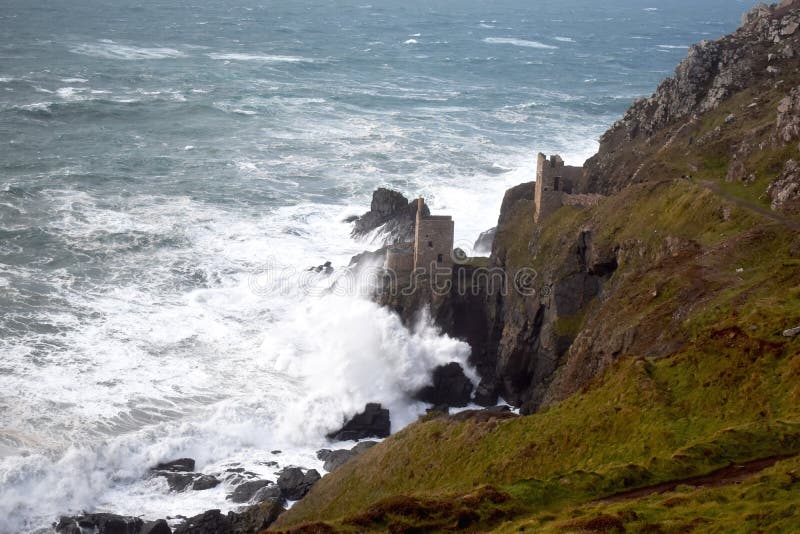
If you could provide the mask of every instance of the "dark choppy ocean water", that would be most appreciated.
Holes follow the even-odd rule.
[[[597,138],[639,96],[647,94],[675,67],[690,43],[731,32],[748,3],[740,1],[447,0],[235,1],[3,1],[0,12],[0,532],[30,531],[48,525],[60,513],[94,509],[161,517],[227,506],[224,488],[170,495],[162,481],[141,479],[154,461],[188,455],[198,459],[198,468],[212,473],[236,462],[274,479],[268,461],[313,467],[325,433],[371,400],[391,406],[396,430],[422,410],[407,398],[438,362],[465,359],[469,349],[423,325],[411,333],[396,318],[349,294],[314,296],[300,289],[292,271],[329,260],[340,266],[369,243],[354,243],[343,217],[364,211],[373,188],[382,184],[428,198],[434,210],[454,215],[458,242],[469,242],[494,223],[505,188],[533,178],[535,152],[560,153],[576,165],[595,151]],[[288,273],[279,291],[253,285],[253,273]]]

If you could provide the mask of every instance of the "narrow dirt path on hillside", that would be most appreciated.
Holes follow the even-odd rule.
[[[715,194],[743,208],[767,218],[785,226],[795,231],[800,232],[800,223],[791,219],[761,207],[754,203],[742,199],[724,191],[715,182],[708,180],[699,180],[698,183],[703,187],[711,191]]]
[[[713,488],[740,482],[752,475],[774,465],[778,461],[796,456],[794,455],[770,456],[769,457],[738,464],[733,464],[704,475],[686,478],[620,492],[591,502],[597,504],[607,504],[621,502],[673,491],[680,485],[694,486],[705,488]]]

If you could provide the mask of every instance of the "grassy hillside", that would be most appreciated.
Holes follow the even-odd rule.
[[[800,324],[800,262],[795,231],[736,205],[695,183],[681,179],[631,187],[589,210],[565,209],[555,215],[539,235],[537,256],[526,255],[527,245],[511,245],[520,260],[535,263],[562,251],[562,237],[591,225],[606,239],[619,243],[634,241],[633,252],[611,279],[613,290],[588,313],[597,329],[612,331],[628,321],[652,329],[652,340],[641,343],[642,351],[620,357],[582,391],[534,415],[510,419],[442,417],[412,425],[324,479],[274,527],[281,528],[309,521],[330,520],[340,531],[380,530],[403,525],[446,530],[459,524],[463,499],[478,499],[471,525],[479,531],[512,519],[521,525],[561,520],[629,509],[650,522],[666,524],[693,513],[681,506],[664,510],[648,501],[608,506],[579,504],[626,489],[708,472],[731,463],[800,452],[800,338],[783,338],[782,330]],[[739,508],[714,504],[720,489],[710,501],[686,489],[698,518],[722,525],[735,520]],[[644,350],[665,332],[682,342],[669,356],[651,356]],[[800,511],[792,507],[791,493],[777,482],[767,493],[777,510],[783,506],[800,521]],[[417,505],[440,511],[421,513],[405,499],[410,497],[436,500]],[[664,252],[665,235],[673,242],[693,244]],[[783,520],[779,514],[757,520],[777,527]]]
[[[579,236],[591,233],[594,250],[615,254],[618,265],[599,295],[574,316],[560,318],[555,327],[575,340],[551,381],[544,409],[523,418],[478,413],[436,417],[413,424],[320,481],[305,499],[281,517],[271,530],[295,532],[430,532],[434,531],[563,532],[793,532],[800,521],[800,361],[800,336],[784,337],[782,331],[800,325],[800,219],[792,209],[773,212],[765,189],[784,170],[787,159],[800,157],[796,140],[782,142],[776,134],[779,104],[800,81],[797,59],[781,64],[781,77],[761,77],[710,112],[689,117],[630,145],[617,159],[630,158],[641,179],[590,208],[565,207],[537,226],[533,222],[533,202],[520,200],[509,215],[511,223],[497,235],[507,268],[531,267],[541,272],[563,263]],[[690,478],[754,460],[764,460],[733,474],[696,482]],[[742,162],[746,179],[731,178],[730,168]],[[638,494],[624,494],[630,489],[652,487]]]

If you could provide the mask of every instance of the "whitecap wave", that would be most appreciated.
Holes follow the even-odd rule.
[[[483,38],[483,42],[490,44],[506,44],[521,47],[543,49],[557,49],[558,47],[553,45],[549,45],[536,41],[526,40],[515,38],[495,37]]]
[[[61,98],[65,100],[81,100],[86,98],[79,95],[86,90],[84,88],[68,87],[56,89],[55,93]]]
[[[210,53],[206,55],[214,60],[237,61],[249,61],[269,63],[313,63],[318,60],[299,56],[283,55],[255,54],[247,53]]]
[[[103,40],[98,43],[88,43],[79,45],[70,49],[71,52],[82,55],[101,58],[123,60],[146,60],[176,58],[186,56],[183,52],[172,48],[154,47],[139,47],[127,45],[121,45],[109,40]]]

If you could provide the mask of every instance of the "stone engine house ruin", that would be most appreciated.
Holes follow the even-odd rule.
[[[453,264],[452,258],[454,239],[454,223],[451,216],[442,215],[438,216],[423,216],[422,211],[423,199],[419,197],[416,224],[414,250],[414,269],[428,270],[432,267],[437,268],[452,268]]]
[[[454,222],[451,216],[445,215],[433,215],[425,216],[423,209],[424,200],[419,197],[415,223],[414,242],[396,245],[387,249],[385,260],[385,268],[399,273],[407,273],[414,271],[421,273],[427,273],[433,270],[444,269],[449,269],[453,268]]]
[[[430,273],[434,270],[453,269],[454,222],[451,216],[443,215],[424,215],[424,200],[419,197],[414,230],[414,242],[397,244],[386,250],[384,267],[396,273],[408,274],[413,271],[419,273]],[[558,154],[549,157],[539,152],[537,162],[537,173],[534,189],[534,220],[538,223],[565,205],[586,206],[596,204],[600,196],[595,194],[582,194],[583,174],[583,167],[565,165],[564,161]]]
[[[583,171],[583,167],[567,166],[559,155],[553,155],[548,159],[545,154],[539,153],[537,164],[537,178],[535,184],[535,211],[534,218],[536,223],[557,210],[565,203],[564,196],[579,192]]]

